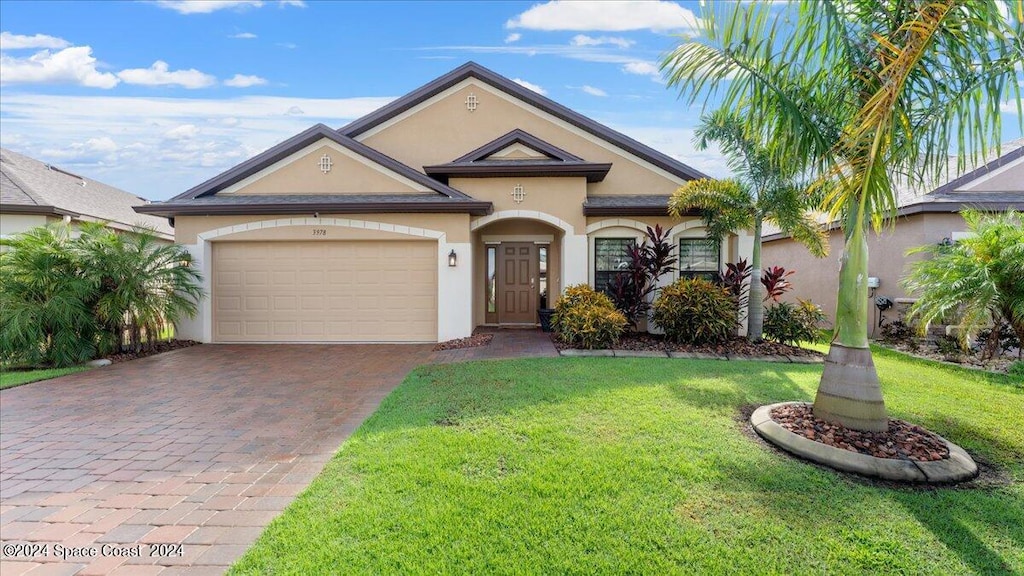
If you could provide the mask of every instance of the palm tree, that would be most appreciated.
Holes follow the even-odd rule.
[[[66,224],[58,224],[33,229],[10,238],[0,239],[0,326],[0,365],[50,366],[61,367],[74,365],[92,359],[96,351],[95,343],[99,328],[85,302],[94,297],[98,286],[83,275],[70,247],[74,241]]]
[[[1019,214],[1013,211],[1001,214],[985,214],[972,209],[962,213],[971,235],[950,246],[932,244],[912,249],[908,254],[920,253],[929,254],[931,258],[915,262],[902,283],[907,292],[920,295],[910,310],[909,317],[920,319],[925,325],[937,319],[952,315],[959,316],[959,334],[962,340],[992,322],[994,326],[985,348],[986,356],[992,356],[998,347],[1000,326],[1006,321],[1020,340],[1024,342],[1024,222]]]
[[[705,117],[696,132],[697,148],[703,150],[712,142],[718,142],[737,178],[725,180],[698,179],[688,182],[673,194],[669,202],[669,213],[678,218],[689,210],[700,209],[709,237],[718,242],[734,229],[753,229],[753,247],[747,317],[749,340],[761,341],[764,315],[762,288],[760,283],[762,230],[765,221],[773,224],[806,246],[816,256],[824,256],[828,249],[822,228],[807,209],[809,202],[803,192],[806,186],[798,182],[793,170],[784,170],[775,160],[768,149],[746,128],[738,115],[731,111],[719,110]]]
[[[789,7],[779,10],[771,1],[731,5],[722,19],[712,6],[704,15],[698,37],[682,42],[661,62],[671,86],[690,94],[690,102],[720,93],[723,108],[740,110],[753,133],[773,134],[772,151],[781,162],[795,162],[820,176],[817,182],[834,184],[823,205],[842,226],[846,244],[841,259],[835,333],[814,403],[816,416],[856,429],[880,431],[888,426],[884,402],[868,344],[868,255],[866,236],[869,223],[877,230],[896,212],[895,178],[929,182],[945,170],[948,150],[958,148],[962,164],[985,155],[1002,134],[1000,104],[1014,94],[1020,119],[1020,91],[1014,72],[1024,59],[1024,3],[989,0],[906,0],[887,2],[872,0],[803,0],[796,11]]]
[[[126,347],[137,352],[145,346],[151,346],[155,340],[171,326],[186,316],[194,316],[203,293],[200,286],[201,276],[193,265],[190,253],[181,246],[163,243],[149,230],[140,228],[130,232],[116,232],[103,225],[83,225],[82,233],[77,245],[85,275],[100,287],[98,297],[90,303],[97,318],[105,328],[108,338],[107,346],[122,349]]]

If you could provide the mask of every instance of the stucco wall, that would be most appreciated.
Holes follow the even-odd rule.
[[[18,234],[46,224],[49,220],[56,221],[58,219],[51,219],[44,215],[30,214],[18,214],[0,213],[0,236],[6,237],[12,235]]]
[[[424,166],[449,162],[513,130],[518,128],[591,162],[612,163],[613,167],[603,182],[589,184],[589,194],[671,194],[683,182],[641,160],[530,106],[475,80],[471,79],[461,83],[451,94],[437,96],[424,107],[399,116],[394,123],[386,123],[361,135],[356,139],[419,170]],[[470,112],[465,103],[470,93],[475,94],[479,103],[476,111]]]
[[[364,194],[372,193],[396,194],[433,192],[424,187],[394,173],[335,144],[316,144],[304,152],[295,154],[225,190],[219,194]],[[326,153],[332,161],[331,171],[324,173],[320,167],[320,160]]]
[[[869,261],[869,276],[879,277],[880,285],[873,295],[893,299],[909,297],[898,284],[906,271],[907,264],[921,256],[904,256],[908,249],[927,244],[936,244],[946,238],[951,238],[953,232],[962,232],[966,228],[959,214],[916,214],[900,219],[895,229],[884,230],[880,235],[868,233]],[[841,230],[835,230],[830,233],[830,254],[821,260],[811,255],[806,248],[790,239],[783,239],[764,243],[762,251],[763,267],[780,266],[797,271],[791,278],[794,288],[784,299],[795,302],[797,298],[808,299],[819,305],[828,316],[830,324],[834,318],[838,287],[839,259],[845,244]],[[869,323],[873,332],[877,322],[877,310],[871,305]],[[895,312],[891,310],[885,313],[885,318],[891,320],[896,318]]]
[[[320,214],[325,218],[345,218],[373,222],[380,222],[433,230],[446,233],[448,243],[458,243],[469,242],[469,214],[342,214],[338,215]],[[175,225],[176,242],[180,244],[195,244],[197,233],[245,223],[289,217],[288,215],[279,216],[271,215],[242,215],[238,216],[178,216]],[[366,230],[342,228],[332,228],[328,230],[329,239],[366,239]],[[272,229],[258,231],[246,232],[247,240],[268,239],[275,239],[277,235],[285,233]],[[371,231],[374,238],[387,239],[387,234],[377,236]],[[294,218],[305,217],[296,214]]]
[[[478,200],[494,202],[494,213],[510,210],[528,210],[541,212],[562,220],[573,226],[579,234],[585,226],[586,220],[583,214],[583,204],[586,198],[586,182],[584,177],[532,177],[528,178],[451,178],[450,185],[466,193]],[[511,195],[516,185],[522,185],[525,197],[522,203],[516,203]]]

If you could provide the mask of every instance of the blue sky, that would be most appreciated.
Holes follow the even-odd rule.
[[[0,4],[0,81],[0,144],[155,200],[169,198],[319,121],[337,128],[471,59],[710,174],[725,175],[724,160],[714,151],[695,151],[691,134],[701,110],[690,108],[662,83],[655,63],[692,26],[699,8],[696,2],[651,2],[633,5],[593,2],[549,3],[521,2],[391,2],[375,3],[300,1],[23,2],[6,0]]]

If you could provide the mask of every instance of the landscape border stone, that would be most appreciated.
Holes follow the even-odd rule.
[[[614,349],[612,351],[615,357],[625,357],[648,358],[667,358],[668,354],[664,351],[652,350],[626,350]]]
[[[771,412],[774,408],[803,403],[799,402],[784,402],[758,407],[749,418],[755,431],[768,442],[800,457],[840,470],[888,480],[930,483],[951,483],[972,479],[978,474],[977,464],[962,448],[939,436],[949,449],[949,459],[928,462],[899,459],[877,458],[869,455],[838,448],[814,441],[787,430],[771,418]]]

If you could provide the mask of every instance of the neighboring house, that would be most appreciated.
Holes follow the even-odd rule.
[[[171,241],[174,233],[166,219],[137,213],[132,208],[144,204],[146,200],[122,190],[75,174],[6,149],[0,149],[0,236],[7,237],[52,222],[63,221],[73,223],[86,221],[103,222],[108,226],[120,230],[132,230],[136,225],[153,229],[158,237]]]
[[[676,220],[667,217],[667,199],[683,182],[703,176],[700,172],[476,64],[468,63],[339,130],[317,125],[169,201],[138,207],[139,212],[172,218],[178,243],[187,246],[201,264],[209,295],[196,321],[179,327],[181,334],[206,342],[291,342],[300,341],[423,342],[466,337],[479,325],[536,325],[538,308],[552,305],[565,286],[582,282],[603,286],[623,261],[623,246],[640,238],[648,225],[662,224],[685,253],[684,263],[692,272],[717,271],[724,262],[752,252],[750,236],[745,232],[710,246],[697,216]]]
[[[1001,145],[1001,156],[941,184],[916,189],[905,187],[898,190],[899,215],[893,228],[884,228],[880,235],[869,233],[869,276],[878,279],[878,287],[871,291],[872,298],[883,296],[895,303],[891,309],[881,313],[874,305],[869,329],[877,333],[880,313],[887,320],[895,320],[912,296],[903,292],[899,282],[906,272],[908,264],[921,256],[904,256],[908,249],[924,245],[956,241],[965,234],[966,226],[959,212],[969,207],[987,211],[1024,210],[1024,138]],[[794,290],[787,295],[788,300],[809,299],[821,306],[831,321],[834,317],[838,286],[839,258],[845,245],[841,229],[833,228],[830,232],[830,255],[822,259],[815,258],[803,246],[782,234],[766,235],[762,250],[764,266],[782,266],[796,272],[792,279]],[[951,160],[951,172],[955,174],[955,160]]]

